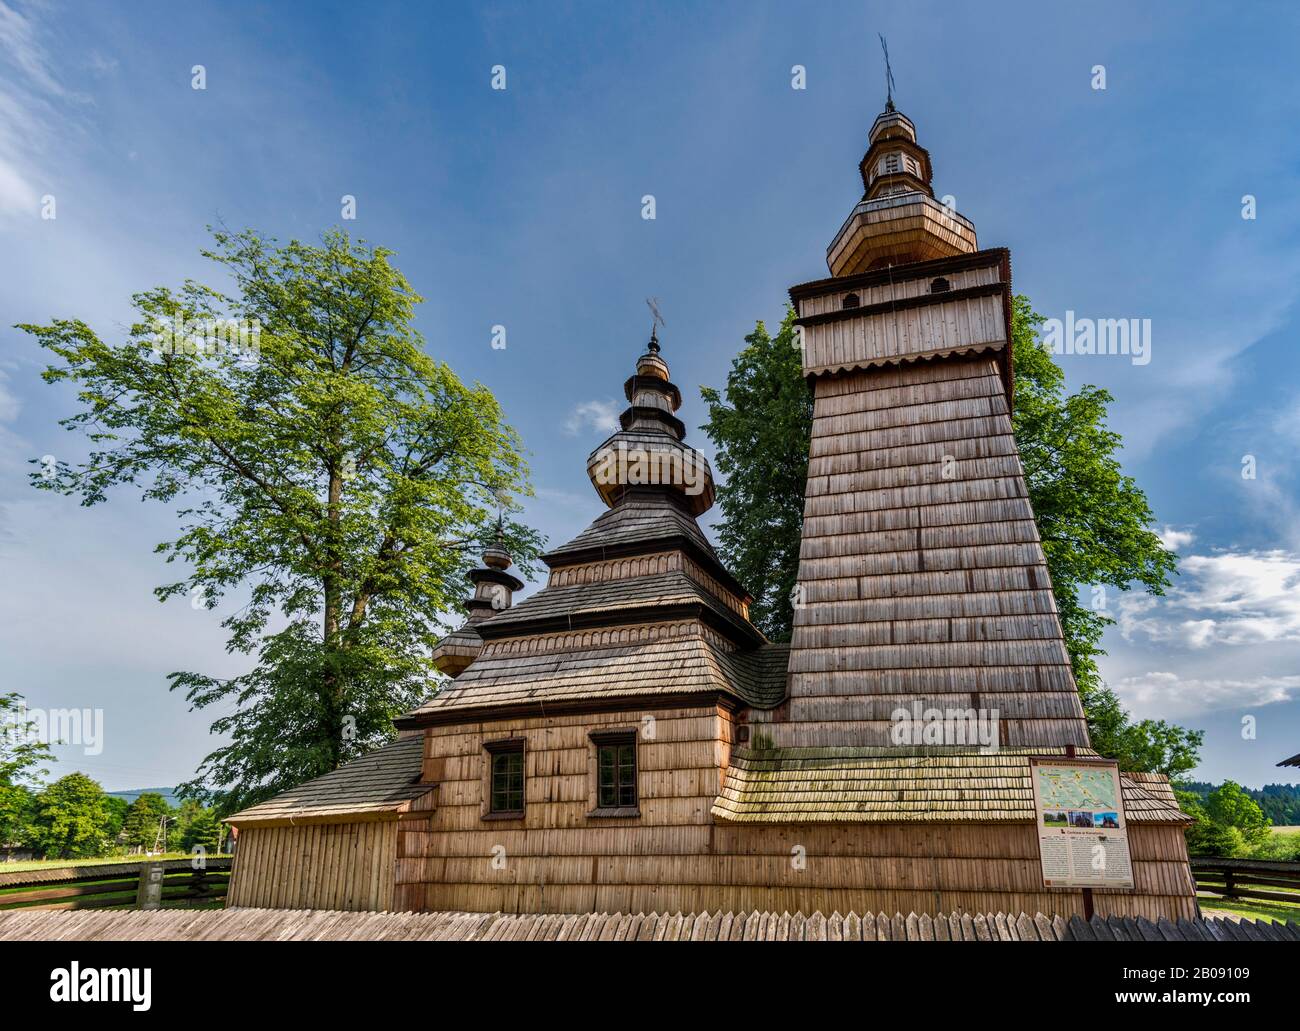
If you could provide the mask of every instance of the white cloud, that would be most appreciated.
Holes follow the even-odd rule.
[[[1300,640],[1300,555],[1279,549],[1259,552],[1224,552],[1208,555],[1190,555],[1180,560],[1180,579],[1164,599],[1145,595],[1125,596],[1118,605],[1119,630],[1127,641],[1142,636],[1153,641],[1179,643],[1194,650],[1216,645],[1243,645]]]
[[[1189,546],[1195,541],[1195,535],[1190,531],[1182,531],[1166,525],[1157,535],[1163,547],[1167,550],[1176,551]]]
[[[38,198],[46,193],[48,178],[40,167],[41,157],[49,147],[54,127],[65,123],[54,102],[75,99],[60,84],[53,73],[44,48],[39,42],[37,25],[33,21],[0,0],[0,155],[0,203],[0,217],[36,217]]]
[[[564,423],[564,432],[571,436],[577,435],[585,429],[589,429],[607,433],[616,431],[619,425],[618,418],[621,408],[613,399],[582,401],[574,407]]]
[[[1285,702],[1300,698],[1300,675],[1277,676],[1261,675],[1237,678],[1186,678],[1172,672],[1154,671],[1113,681],[1110,685],[1136,715],[1178,719],[1216,710],[1245,709]]]

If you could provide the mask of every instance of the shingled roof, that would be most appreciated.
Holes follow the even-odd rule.
[[[729,696],[745,704],[765,709],[779,704],[785,694],[786,645],[769,644],[746,654],[731,651],[705,633],[693,632],[687,623],[675,627],[615,628],[592,635],[597,645],[576,650],[520,652],[506,647],[494,648],[491,644],[469,668],[434,697],[398,722],[400,726],[426,723],[431,715],[445,713],[458,719],[469,719],[468,710],[560,702],[577,699],[651,698],[656,696],[701,694]]]
[[[735,750],[722,791],[711,811],[717,819],[735,822],[951,822],[956,821],[1017,822],[1035,819],[1028,756],[1065,753],[1063,749],[1004,749],[984,755],[974,748],[796,748]],[[1190,823],[1191,819],[1177,809],[1166,779],[1144,774],[1141,784],[1125,773],[1120,777],[1126,817],[1131,822]],[[1077,755],[1096,755],[1081,749]]]
[[[540,623],[544,629],[569,628],[592,624],[596,618],[629,610],[678,609],[686,606],[699,607],[712,616],[712,622],[731,637],[752,644],[762,641],[761,633],[683,571],[671,571],[660,574],[608,581],[594,584],[582,583],[542,589],[519,604],[480,624],[479,633],[486,639],[521,633]]]
[[[423,737],[416,735],[404,737],[368,753],[329,773],[281,793],[273,798],[233,814],[226,821],[237,825],[284,822],[331,822],[345,816],[348,820],[394,818],[416,798],[428,791],[434,785],[418,783],[423,753]]]

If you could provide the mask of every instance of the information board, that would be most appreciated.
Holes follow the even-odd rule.
[[[1118,764],[1105,759],[1051,758],[1030,758],[1030,766],[1043,884],[1048,887],[1085,887],[1130,888],[1134,886]]]

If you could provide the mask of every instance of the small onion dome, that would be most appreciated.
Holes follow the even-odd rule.
[[[713,474],[705,457],[683,442],[686,434],[684,423],[674,414],[681,404],[680,390],[669,380],[669,367],[660,354],[660,344],[653,334],[646,351],[637,361],[635,374],[625,382],[624,391],[629,404],[620,417],[620,429],[588,456],[588,477],[605,504],[613,508],[632,488],[646,488],[675,496],[695,517],[712,507],[714,496]]]

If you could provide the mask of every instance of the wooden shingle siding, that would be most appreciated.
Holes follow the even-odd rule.
[[[860,306],[865,307],[929,294],[933,277],[902,279],[896,282],[877,283],[873,285],[847,287],[808,298],[800,307],[800,314],[810,316],[843,310],[845,297],[851,292],[858,296]],[[944,273],[950,284],[949,289],[954,291],[977,286],[986,286],[999,282],[999,268],[995,262],[985,267]]]
[[[1012,432],[999,363],[992,357],[975,357],[857,372],[817,381],[804,533],[798,579],[804,603],[796,607],[790,659],[790,704],[770,719],[773,738],[781,746],[890,745],[891,713],[919,698],[925,706],[998,708],[1005,746],[1087,745],[1086,731]]]

